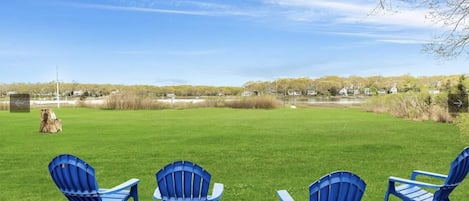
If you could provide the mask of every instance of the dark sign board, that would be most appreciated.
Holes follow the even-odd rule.
[[[30,95],[28,94],[14,94],[10,95],[10,112],[30,112]]]
[[[469,108],[468,101],[468,95],[466,94],[449,94],[448,97],[448,109],[450,113],[457,113],[468,112],[468,106]]]

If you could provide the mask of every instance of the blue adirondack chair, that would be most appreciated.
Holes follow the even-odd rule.
[[[449,194],[461,183],[468,173],[469,169],[469,147],[466,147],[456,158],[451,164],[450,167],[449,174],[446,175],[418,170],[412,172],[410,180],[396,177],[389,177],[388,189],[387,189],[384,200],[388,201],[390,193],[405,201],[449,201]],[[426,176],[444,180],[444,184],[433,184],[416,181],[416,176]],[[426,188],[435,189],[434,194],[421,188]],[[396,183],[400,183],[401,185],[396,186]]]
[[[215,183],[213,188],[212,195],[208,195],[209,186],[211,177],[209,173],[198,165],[188,161],[178,161],[167,165],[156,173],[156,181],[158,186],[154,192],[153,197],[154,200],[161,200],[166,201],[170,200],[193,201],[217,201],[222,197],[224,185],[220,183]]]
[[[55,157],[49,164],[49,171],[53,180],[61,192],[71,201],[122,201],[127,200],[132,197],[134,201],[138,201],[138,196],[137,185],[139,181],[138,179],[131,179],[121,184],[110,189],[101,189],[99,188],[96,180],[94,168],[82,160],[75,156],[67,154],[63,154]]]
[[[363,195],[366,188],[366,183],[358,176],[353,173],[346,171],[336,171],[322,177],[318,180],[311,184],[309,188],[310,197],[310,201],[360,201]],[[290,195],[286,190],[278,190],[277,193],[281,201],[293,201],[293,199]]]

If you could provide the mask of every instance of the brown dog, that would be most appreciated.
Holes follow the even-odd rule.
[[[62,130],[62,124],[61,120],[56,118],[55,113],[50,109],[41,109],[41,117],[40,132],[47,133],[52,133],[61,132]]]

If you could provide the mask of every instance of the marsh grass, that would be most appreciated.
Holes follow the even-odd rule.
[[[225,184],[225,190],[222,200],[245,200],[254,201],[277,200],[276,190],[287,189],[296,200],[308,200],[308,185],[323,175],[336,170],[349,170],[363,178],[368,185],[363,201],[382,200],[387,186],[387,178],[392,175],[407,178],[412,170],[418,169],[446,174],[450,163],[466,144],[460,141],[460,135],[457,127],[450,124],[410,121],[393,117],[387,114],[366,113],[357,109],[337,108],[311,108],[260,110],[217,108],[205,108],[178,110],[107,110],[83,108],[62,108],[53,110],[62,119],[64,132],[57,134],[39,134],[39,109],[32,109],[31,113],[12,113],[0,111],[1,130],[0,135],[0,176],[1,200],[44,201],[60,201],[65,199],[52,182],[46,166],[54,156],[64,153],[76,154],[95,168],[100,188],[112,187],[130,178],[139,178],[139,196],[141,201],[149,201],[156,186],[155,173],[167,164],[176,160],[190,160],[202,166],[212,174],[212,181]],[[451,200],[466,200],[469,196],[469,181],[465,180],[452,194]]]
[[[0,110],[9,110],[9,103],[4,102],[0,102]]]
[[[453,117],[447,110],[447,95],[444,94],[440,95],[431,95],[427,93],[423,93],[407,92],[409,93],[390,94],[372,97],[367,100],[362,106],[365,111],[382,113],[385,112],[397,117],[420,121],[431,120],[438,122],[453,122]]]
[[[455,120],[455,124],[459,127],[460,131],[460,137],[462,142],[469,145],[469,114],[465,113],[462,113],[458,115],[458,116]]]
[[[253,96],[251,97],[242,97],[242,98],[226,102],[225,101],[225,106],[230,108],[247,109],[274,109],[280,107],[283,103],[274,96]]]
[[[3,110],[9,110],[9,97],[4,97],[0,96],[0,111]]]
[[[137,110],[160,109],[164,109],[171,107],[167,104],[158,102],[150,97],[145,95],[140,95],[135,93],[129,92],[123,92],[121,93],[115,94],[108,97],[105,102],[104,109],[121,110]]]
[[[95,105],[94,108],[101,107],[105,109],[120,110],[140,110],[163,109],[178,109],[201,108],[213,107],[220,108],[252,109],[273,109],[281,106],[281,102],[273,96],[258,96],[235,98],[228,99],[221,97],[207,99],[204,101],[195,103],[189,102],[182,102],[166,103],[160,102],[148,96],[144,96],[133,93],[121,93],[109,96],[107,99],[104,107]],[[93,107],[84,105],[84,107]]]

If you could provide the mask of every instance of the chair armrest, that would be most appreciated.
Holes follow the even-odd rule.
[[[224,189],[224,185],[220,183],[214,183],[214,187],[212,191],[212,195],[207,198],[208,200],[213,201],[211,200],[215,201],[218,201],[222,196]]]
[[[431,184],[429,183],[421,182],[413,180],[405,179],[391,176],[390,178],[389,176],[389,182],[392,183],[398,182],[399,183],[407,184],[417,186],[429,188],[439,188],[443,186],[441,185]]]
[[[447,177],[447,175],[440,174],[436,173],[430,172],[419,170],[415,170],[412,172],[411,179],[412,180],[416,180],[416,178],[419,174],[420,175],[436,178],[441,179],[446,179]]]
[[[139,183],[139,179],[137,179],[133,178],[121,184],[110,189],[107,189],[99,190],[100,195],[101,194],[105,194],[112,193],[123,190],[136,185]]]
[[[294,201],[294,200],[288,192],[287,190],[280,190],[278,191],[277,192],[278,196],[280,200],[281,201]]]
[[[157,187],[154,192],[153,195],[153,200],[162,200],[162,197],[158,187]]]

